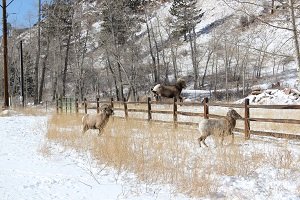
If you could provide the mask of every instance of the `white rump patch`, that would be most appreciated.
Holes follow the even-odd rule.
[[[157,92],[158,92],[159,89],[161,85],[160,84],[156,84],[158,85],[155,85],[153,89],[152,90],[152,91]]]

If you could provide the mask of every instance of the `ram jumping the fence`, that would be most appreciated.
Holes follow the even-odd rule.
[[[181,93],[182,89],[186,88],[186,83],[184,79],[183,78],[179,78],[176,82],[175,85],[168,85],[158,84],[154,86],[151,90],[154,94],[157,100],[160,97],[172,98],[176,97],[175,98],[180,100],[182,103],[182,98]]]

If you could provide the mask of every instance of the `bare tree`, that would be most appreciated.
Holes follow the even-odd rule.
[[[294,54],[294,55],[296,59],[296,63],[297,71],[299,71],[298,76],[299,79],[300,77],[300,58],[299,39],[298,41],[299,34],[297,30],[298,28],[296,22],[296,18],[297,18],[295,10],[298,9],[299,3],[299,1],[293,0],[289,0],[287,4],[284,0],[276,2],[281,4],[280,8],[282,8],[281,11],[286,12],[288,12],[290,20],[287,20],[287,24],[286,22],[285,25],[278,25],[276,20],[271,20],[267,18],[264,15],[258,16],[257,15],[255,19],[262,23],[266,24],[271,27],[284,30],[290,31],[293,35],[294,49],[295,47]],[[247,1],[233,0],[235,4],[231,4],[229,0],[223,0],[229,7],[238,11],[242,12],[248,16],[253,16],[253,15],[250,10],[245,9],[245,6],[238,6],[241,5],[245,5],[256,8],[255,10],[263,6],[267,6],[260,3],[256,3],[256,1],[252,1],[248,0]],[[275,1],[271,0],[271,5],[267,8],[271,8],[271,13],[272,15],[275,11],[276,13],[275,5]],[[288,8],[289,9],[284,9],[284,8]]]

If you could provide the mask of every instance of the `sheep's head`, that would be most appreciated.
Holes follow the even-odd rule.
[[[114,114],[114,113],[113,109],[111,105],[103,104],[100,108],[101,112],[103,112],[107,115],[109,116]]]
[[[176,85],[180,87],[181,88],[186,88],[187,86],[186,87],[186,82],[183,78],[179,78],[176,83]]]
[[[235,111],[234,109],[230,109],[227,113],[227,117],[230,117],[234,119],[242,119],[242,116]]]

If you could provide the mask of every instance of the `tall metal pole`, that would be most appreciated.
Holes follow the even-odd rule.
[[[25,106],[25,102],[24,87],[24,77],[23,62],[23,50],[22,39],[20,42],[20,65],[21,71],[20,69],[21,73],[21,91],[22,105],[23,107]]]
[[[9,106],[9,101],[8,84],[8,57],[7,59],[8,54],[7,45],[7,21],[6,4],[6,0],[2,0],[3,18],[3,52],[4,56],[3,60],[4,60],[3,66],[4,78],[4,108],[8,108]]]
[[[39,81],[39,64],[40,60],[41,42],[41,25],[40,27],[41,21],[41,0],[38,0],[38,33],[38,43],[36,59],[35,68],[34,70],[35,74],[34,79],[35,83],[34,96],[34,103],[35,105],[39,104],[39,87],[38,89]]]

